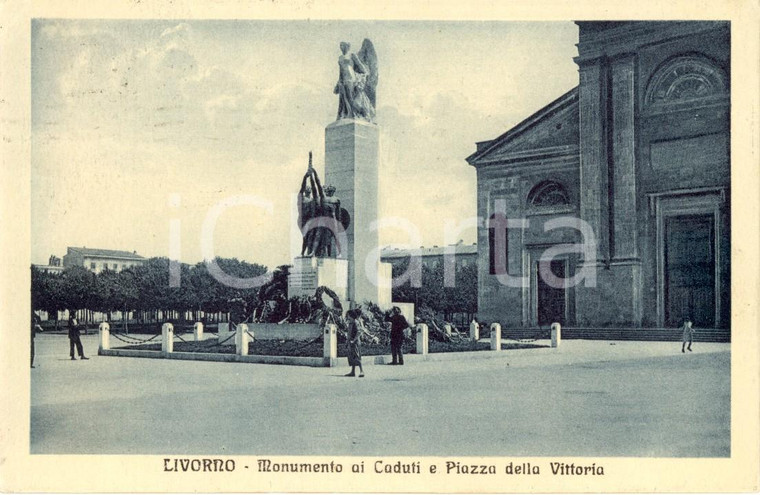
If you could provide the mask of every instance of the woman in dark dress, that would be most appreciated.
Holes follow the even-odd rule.
[[[363,332],[363,324],[361,321],[361,310],[357,308],[348,311],[346,315],[348,322],[348,333],[347,352],[348,364],[352,367],[351,372],[344,376],[355,377],[355,369],[358,365],[360,373],[358,377],[364,377],[361,361],[361,335]]]

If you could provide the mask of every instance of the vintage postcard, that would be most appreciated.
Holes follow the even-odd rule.
[[[758,147],[759,21],[757,2],[603,4],[451,2],[377,5],[359,2],[236,3],[138,2],[46,2],[0,3],[0,108],[3,170],[0,237],[5,258],[1,288],[2,411],[0,487],[9,492],[720,492],[759,490],[758,303]]]

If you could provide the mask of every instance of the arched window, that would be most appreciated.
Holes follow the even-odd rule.
[[[568,194],[563,185],[555,181],[543,181],[535,186],[528,195],[528,206],[535,209],[548,207],[565,206],[570,205],[570,199]]]
[[[508,246],[507,231],[507,217],[502,213],[494,213],[489,218],[488,227],[489,249],[489,274],[503,275],[507,273]]]
[[[693,54],[675,57],[665,62],[654,74],[648,82],[645,97],[645,105],[650,106],[665,105],[687,101],[706,99],[727,94],[728,86],[728,79],[724,71],[715,63],[706,57],[699,55]]]

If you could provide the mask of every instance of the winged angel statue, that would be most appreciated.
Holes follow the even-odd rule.
[[[350,43],[340,42],[341,55],[338,60],[339,70],[339,79],[333,92],[339,96],[339,102],[337,119],[362,119],[370,122],[374,122],[376,104],[376,89],[378,80],[377,57],[373,44],[369,39],[364,39],[360,51],[356,54],[350,52]]]

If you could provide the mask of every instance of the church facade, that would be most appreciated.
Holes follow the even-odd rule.
[[[483,222],[478,232],[478,316],[486,321],[499,321],[507,327],[535,327],[557,322],[573,327],[675,327],[689,317],[698,328],[728,328],[730,323],[730,26],[729,22],[579,22],[578,67],[580,84],[495,139],[477,143],[477,149],[466,161],[477,170],[477,212]]]

